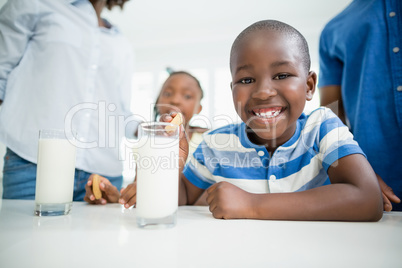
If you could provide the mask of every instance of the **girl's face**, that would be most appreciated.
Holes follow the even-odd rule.
[[[193,116],[201,111],[202,107],[200,103],[201,97],[201,90],[199,87],[197,82],[191,77],[186,74],[174,74],[167,79],[163,85],[160,94],[157,104],[157,107],[159,114],[168,114],[172,112],[181,112],[183,115],[185,120],[184,124],[187,125]]]

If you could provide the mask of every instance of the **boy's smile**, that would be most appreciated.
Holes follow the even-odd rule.
[[[306,100],[311,100],[315,89],[316,79],[315,73],[307,71],[302,62],[302,57],[297,41],[284,34],[271,30],[261,30],[250,34],[238,44],[232,56],[231,64],[232,80],[232,93],[236,111],[252,131],[248,136],[254,143],[267,146],[271,152],[292,137],[296,129],[296,122],[303,111]]]
[[[284,109],[286,108],[278,106],[270,107],[266,107],[262,106],[261,108],[256,107],[250,111],[254,116],[255,114],[254,120],[258,120],[262,123],[266,123],[267,124],[277,122],[280,117],[280,116],[284,114],[282,112],[286,110]]]

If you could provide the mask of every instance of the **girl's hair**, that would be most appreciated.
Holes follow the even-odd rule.
[[[199,80],[188,72],[184,71],[173,71],[169,73],[169,77],[166,79],[165,83],[171,77],[175,75],[183,74],[188,76],[194,79],[196,82],[200,91],[201,95],[200,100],[202,100],[204,96],[204,93],[200,83]],[[154,115],[154,120],[156,121],[159,115],[160,115],[158,110],[157,108],[157,104],[159,100],[161,94],[161,90],[154,104],[154,109],[153,107]]]

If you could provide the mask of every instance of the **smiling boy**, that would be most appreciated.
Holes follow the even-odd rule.
[[[210,210],[215,218],[250,218],[259,219],[375,221],[382,217],[382,204],[381,193],[375,174],[352,135],[336,116],[327,108],[320,108],[307,115],[303,113],[305,102],[312,99],[315,89],[317,78],[316,74],[310,70],[310,59],[306,40],[296,29],[282,22],[271,20],[256,22],[244,30],[234,41],[230,56],[230,68],[232,76],[231,87],[235,108],[243,123],[226,126],[204,134],[204,139],[184,169],[180,182],[180,204],[193,204],[207,188],[207,200]],[[181,145],[186,146],[184,138]]]

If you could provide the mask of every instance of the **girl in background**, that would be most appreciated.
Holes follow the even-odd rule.
[[[202,140],[202,134],[208,129],[191,126],[190,122],[193,116],[201,112],[202,108],[201,101],[204,95],[199,80],[189,73],[184,71],[178,71],[176,72],[171,72],[169,76],[163,84],[154,106],[155,121],[159,121],[160,115],[175,113],[182,113],[184,120],[183,125],[189,141],[189,155],[193,153]],[[86,195],[84,200],[92,204],[102,204],[119,202],[127,208],[135,204],[136,182],[130,184],[119,192],[116,188],[112,186],[106,178],[101,177],[100,188],[102,192],[102,198],[97,200],[95,198],[92,191],[92,176],[86,186]]]
[[[178,71],[176,72],[172,72],[164,83],[154,106],[155,121],[159,121],[160,115],[181,112],[184,118],[183,124],[189,141],[189,155],[193,153],[202,140],[202,134],[208,129],[190,126],[190,122],[193,116],[200,113],[202,109],[201,101],[203,97],[203,92],[199,80],[189,73],[184,71]]]

